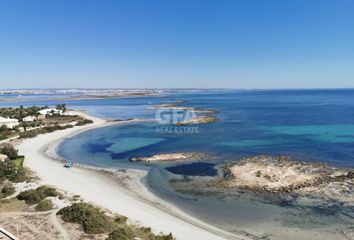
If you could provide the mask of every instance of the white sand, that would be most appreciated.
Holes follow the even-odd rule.
[[[132,194],[107,176],[101,173],[87,169],[76,167],[69,169],[64,168],[62,164],[45,154],[46,151],[51,149],[64,139],[72,136],[86,130],[104,126],[109,124],[102,119],[84,116],[93,120],[93,124],[72,128],[41,135],[31,139],[24,140],[19,146],[19,153],[26,156],[25,166],[34,171],[44,184],[50,185],[73,194],[79,195],[86,201],[90,202],[126,216],[130,219],[138,222],[147,227],[151,227],[155,232],[172,233],[178,239],[189,239],[193,240],[198,239],[208,240],[227,239],[248,239],[235,236],[206,224],[186,214],[170,204],[160,200],[156,203],[157,197],[147,190],[140,181],[142,179],[136,179],[133,188],[142,188],[134,191],[141,193],[144,197]],[[146,174],[140,174],[140,178]],[[167,211],[161,210],[164,208],[169,210]]]

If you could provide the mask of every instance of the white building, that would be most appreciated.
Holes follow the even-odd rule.
[[[56,109],[52,108],[53,109],[44,109],[39,111],[40,114],[43,115],[47,115],[51,116],[55,114],[61,115],[65,115],[63,111],[61,110]]]
[[[0,126],[1,126],[5,125],[7,128],[12,129],[17,126],[19,125],[19,121],[16,119],[6,118],[0,117]]]
[[[37,118],[34,116],[28,116],[22,119],[24,123],[25,122],[34,122]]]

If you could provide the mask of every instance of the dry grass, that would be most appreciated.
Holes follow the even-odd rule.
[[[67,232],[69,236],[73,239],[88,240],[104,240],[107,238],[108,234],[88,234],[84,233],[82,226],[80,224],[70,223],[64,222],[59,216],[59,221],[60,223],[64,228]]]
[[[1,224],[5,229],[9,231],[15,235],[20,239],[33,240],[55,239],[59,239],[58,234],[56,230],[49,220],[49,213],[45,214],[11,213],[6,214],[0,214],[0,220]]]
[[[2,200],[0,202],[0,215],[4,212],[17,212],[28,211],[31,209],[24,201],[20,201],[15,198],[10,198],[12,199]]]

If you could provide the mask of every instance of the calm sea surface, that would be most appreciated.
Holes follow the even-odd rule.
[[[353,222],[354,217],[344,218],[333,213],[329,214],[312,209],[302,209],[297,211],[290,207],[250,200],[244,195],[238,198],[214,196],[200,196],[175,189],[170,180],[186,175],[191,176],[214,176],[220,165],[243,157],[261,154],[284,155],[294,156],[304,161],[319,161],[340,167],[354,167],[354,90],[302,90],[282,91],[227,91],[184,93],[173,93],[168,96],[76,101],[60,101],[32,98],[0,102],[0,105],[7,106],[51,105],[65,102],[70,108],[83,109],[95,115],[112,119],[142,118],[154,120],[156,111],[152,105],[179,100],[188,100],[183,106],[198,107],[217,110],[220,121],[204,125],[198,125],[198,133],[176,133],[165,134],[156,130],[162,127],[169,127],[156,122],[140,123],[106,127],[89,131],[67,140],[60,146],[59,153],[62,157],[80,163],[103,167],[128,167],[149,169],[147,183],[153,192],[165,199],[173,202],[183,209],[206,221],[229,230],[249,229],[257,225],[261,232],[275,234],[264,226],[268,222],[285,225],[291,216],[291,226],[301,227],[310,226],[308,222],[302,220],[310,215],[316,227],[326,226],[342,220],[345,224]],[[173,152],[201,152],[210,154],[217,157],[212,161],[201,161],[191,164],[155,164],[149,165],[128,162],[131,157]]]

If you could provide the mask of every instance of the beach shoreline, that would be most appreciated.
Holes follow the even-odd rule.
[[[90,116],[83,112],[75,112],[78,114],[94,122],[88,125],[63,130],[41,135],[31,139],[26,139],[21,142],[18,147],[20,153],[26,156],[25,166],[32,170],[40,179],[43,184],[50,185],[69,193],[79,195],[85,200],[93,203],[108,210],[127,216],[130,220],[147,227],[151,227],[153,231],[167,233],[171,232],[178,239],[249,239],[244,236],[237,236],[207,224],[193,217],[182,211],[173,205],[159,198],[155,195],[143,184],[143,180],[147,173],[147,170],[123,169],[114,171],[83,166],[76,166],[72,169],[68,169],[64,168],[60,158],[56,152],[57,147],[66,139],[72,137],[85,131],[117,124],[123,124],[140,120],[135,120],[115,122],[110,122],[100,118]]]

